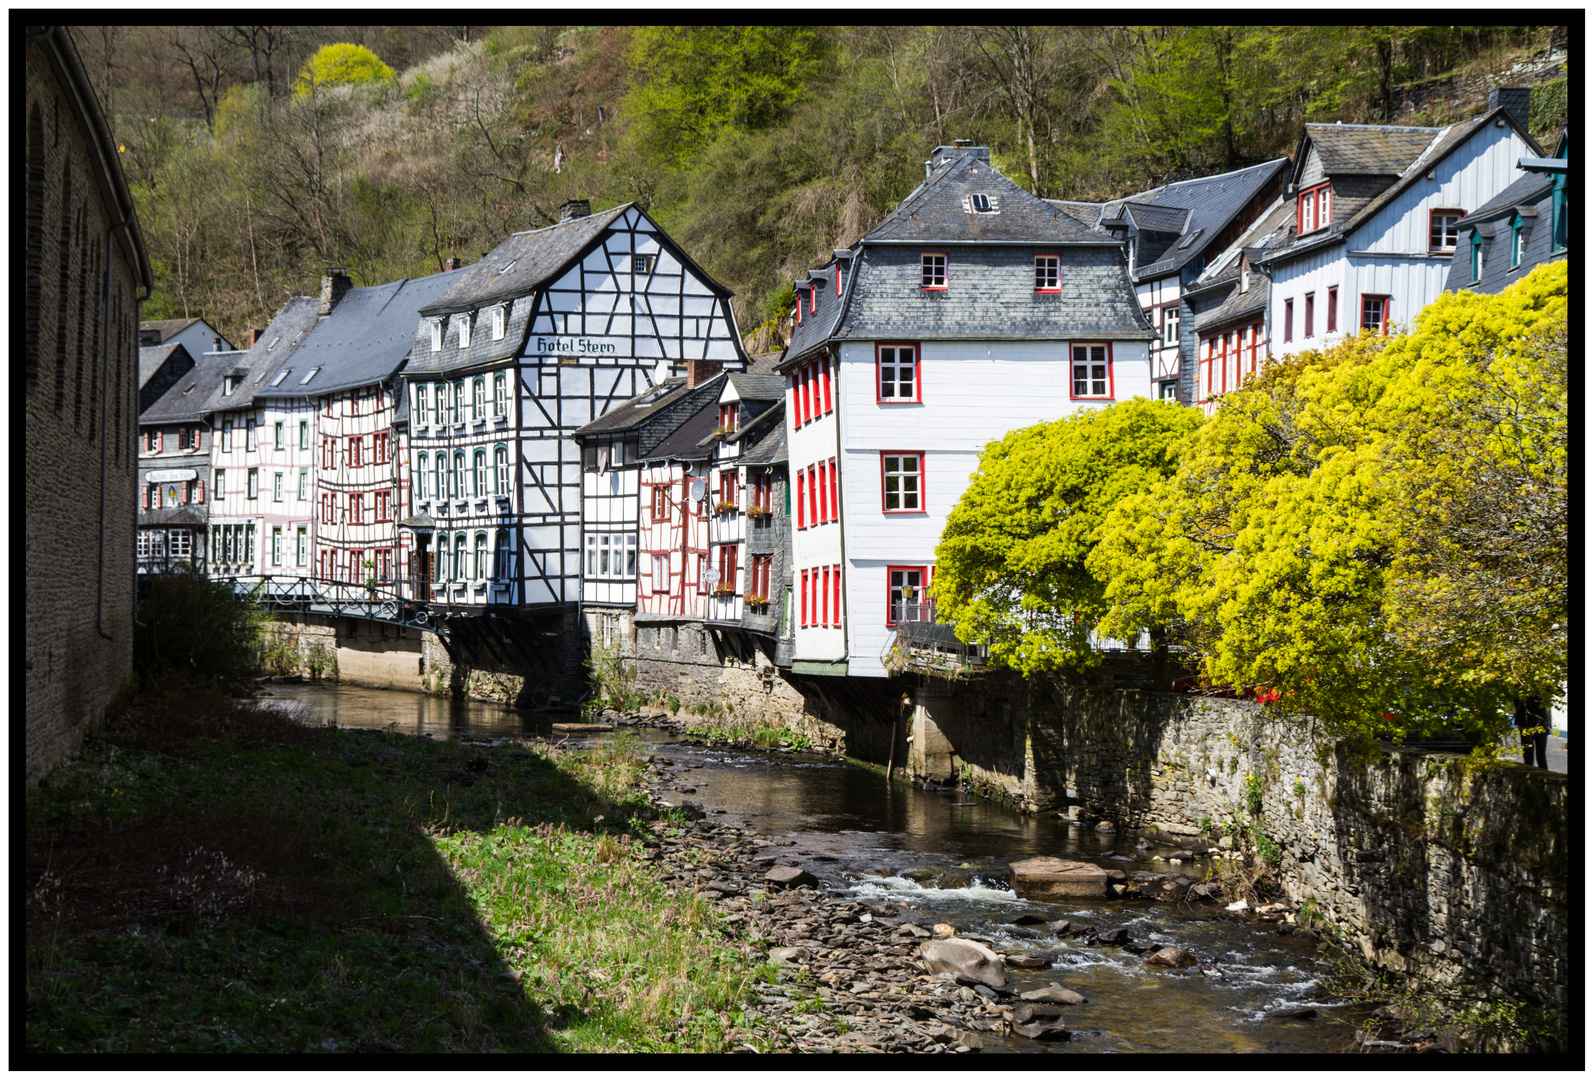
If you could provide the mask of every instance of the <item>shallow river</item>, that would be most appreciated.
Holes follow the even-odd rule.
[[[688,800],[788,847],[789,860],[810,868],[828,888],[901,905],[926,926],[941,921],[1001,945],[1060,954],[1050,971],[1009,971],[1009,983],[1019,992],[1056,982],[1082,993],[1090,1003],[1066,1010],[1074,1040],[1055,1044],[983,1034],[986,1049],[1054,1053],[1149,1051],[1198,1052],[1319,1052],[1347,1050],[1363,1010],[1335,1003],[1318,981],[1333,971],[1310,937],[1280,934],[1281,925],[1242,919],[1211,905],[1176,906],[1145,901],[1077,901],[1053,904],[1018,900],[1008,887],[1010,862],[1042,854],[1087,859],[1118,869],[1177,869],[1198,879],[1209,871],[1206,862],[1176,867],[1152,859],[1162,849],[1134,850],[1132,838],[1085,833],[1056,818],[1029,818],[991,802],[950,792],[926,792],[887,783],[875,773],[814,755],[716,749],[685,744],[669,733],[644,729],[641,738],[680,769],[664,797],[673,803]],[[484,702],[458,702],[395,691],[289,685],[270,688],[280,699],[298,702],[319,718],[346,727],[385,727],[434,737],[548,735],[551,723],[574,717],[523,714]],[[1011,922],[1026,913],[1109,930],[1124,926],[1135,943],[1178,945],[1194,953],[1213,974],[1152,968],[1130,951],[1104,945],[1085,945]],[[1281,1019],[1275,1012],[1315,1008],[1313,1019]],[[1113,860],[1111,851],[1137,861]]]

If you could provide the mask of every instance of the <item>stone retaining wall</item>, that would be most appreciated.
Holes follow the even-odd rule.
[[[1296,723],[1271,719],[1253,702],[1110,688],[1076,688],[990,675],[967,687],[920,690],[916,700],[916,744],[930,728],[949,746],[950,768],[970,775],[977,786],[1036,813],[1074,804],[1082,821],[1176,837],[1204,834],[1215,841],[1228,823],[1251,824],[1246,778],[1260,786],[1259,830],[1280,848],[1279,878],[1294,900],[1314,899],[1324,915],[1382,967],[1469,990],[1479,1001],[1513,1000],[1565,1010],[1568,968],[1567,777],[1511,763],[1467,771],[1459,755],[1403,750],[1381,752],[1370,761],[1357,760],[1342,746],[1320,755],[1316,740]]]

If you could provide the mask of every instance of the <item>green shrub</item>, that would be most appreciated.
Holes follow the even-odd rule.
[[[258,634],[262,620],[249,604],[248,597],[222,582],[212,581],[195,567],[187,566],[151,578],[146,597],[140,605],[134,635],[134,663],[141,679],[151,683],[170,678],[201,681],[238,680],[248,677],[254,668],[259,645]]]

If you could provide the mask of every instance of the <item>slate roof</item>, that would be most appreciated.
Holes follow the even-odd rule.
[[[622,403],[571,433],[578,439],[592,435],[628,432],[663,411],[682,397],[686,389],[684,377],[669,378]]]
[[[830,284],[815,283],[812,287],[818,289],[816,311],[807,313],[810,295],[807,288],[796,290],[804,314],[801,321],[794,322],[791,338],[782,356],[781,364],[785,364],[785,358],[799,359],[830,339],[844,306],[845,296],[838,297],[833,284],[836,260],[832,259],[825,269],[832,275]],[[857,261],[857,248],[849,253],[844,291],[850,291],[853,274]]]
[[[783,401],[787,385],[784,377],[772,374],[750,374],[731,372],[726,376],[736,391],[738,398],[743,401]]]
[[[542,286],[633,205],[627,203],[610,210],[511,235],[479,262],[463,269],[447,291],[430,299],[418,311],[423,315],[461,312],[523,296]]]
[[[1340,242],[1396,199],[1450,153],[1497,118],[1505,120],[1534,149],[1538,145],[1527,132],[1521,129],[1508,109],[1500,107],[1474,118],[1443,128],[1386,128],[1370,125],[1308,125],[1301,144],[1303,159],[1307,138],[1323,130],[1330,132],[1329,139],[1344,160],[1376,163],[1381,170],[1396,152],[1405,153],[1427,132],[1428,141],[1411,152],[1395,180],[1344,221],[1335,221],[1327,229],[1314,233],[1307,239],[1281,248],[1269,256],[1270,261],[1287,258]],[[1357,151],[1346,148],[1353,138],[1342,133],[1354,130],[1366,135],[1373,149]],[[1374,132],[1416,132],[1409,137],[1384,139],[1367,134]],[[1370,172],[1370,166],[1364,169],[1347,168],[1341,174],[1389,175]],[[1325,173],[1332,176],[1335,171],[1324,157]]]
[[[646,460],[677,460],[690,461],[705,460],[712,456],[714,441],[712,437],[718,422],[718,402],[712,398],[703,407],[693,414],[650,450],[641,451],[640,458]]]
[[[1272,282],[1265,273],[1254,267],[1257,257],[1271,247],[1288,242],[1295,220],[1295,200],[1281,198],[1276,200],[1233,244],[1214,260],[1186,292],[1194,312],[1193,328],[1198,335],[1203,331],[1217,328],[1266,311]],[[1240,291],[1240,258],[1243,253],[1252,260],[1253,266],[1248,289]]]
[[[173,343],[156,346],[139,347],[139,385],[141,389],[162,368],[175,351],[180,350],[186,355],[186,348],[179,343]]]
[[[1447,128],[1346,124],[1305,124],[1296,163],[1297,172],[1304,164],[1308,140],[1316,148],[1326,175],[1399,176]]]
[[[638,433],[638,451],[642,459],[662,456],[655,452],[656,447],[672,438],[685,420],[705,407],[713,414],[714,422],[697,435],[698,440],[711,435],[718,419],[718,401],[726,375],[722,373],[689,389],[683,376],[668,379],[622,403],[575,431],[572,436],[579,441],[589,437]]]
[[[1553,190],[1553,179],[1544,175],[1528,173],[1518,179],[1497,195],[1462,219],[1460,225],[1469,225],[1514,211],[1516,207],[1536,204]]]
[[[1188,207],[1147,204],[1130,201],[1122,204],[1119,210],[1120,219],[1127,218],[1141,231],[1162,232],[1183,234],[1192,212]]]
[[[1091,230],[1097,230],[1102,219],[1105,204],[1062,200],[1045,200],[1052,205],[1061,210]]]
[[[228,396],[222,396],[219,379],[207,407],[208,412],[237,410],[250,407],[261,390],[269,388],[269,383],[293,358],[298,347],[316,323],[321,302],[319,297],[300,296],[290,298],[273,318],[253,347],[241,353],[213,354],[227,358],[222,372],[239,371],[249,377]],[[298,388],[300,397],[315,392],[298,386],[301,370],[296,374],[291,372],[279,389]],[[293,365],[304,369],[309,365]]]
[[[949,243],[1103,244],[1112,242],[1022,188],[973,154],[965,154],[944,160],[925,181],[863,238],[864,245],[894,242],[913,243]],[[964,199],[975,193],[991,195],[998,200],[998,213],[972,213],[963,208]]]
[[[312,396],[389,381],[415,345],[420,309],[456,284],[469,268],[419,278],[403,279],[371,287],[351,288],[337,303],[330,314],[319,318],[294,352],[295,367],[301,369],[301,375],[291,374],[278,385],[256,392],[263,398]],[[299,380],[313,367],[319,369],[308,385]]]
[[[745,465],[762,465],[782,463],[788,461],[786,426],[784,422],[784,401],[759,416],[752,426],[755,433],[758,425],[771,424],[770,430],[741,453],[738,463]]]
[[[162,345],[187,328],[204,321],[198,317],[143,321],[139,323],[139,330],[159,330]]]
[[[777,366],[784,350],[775,350],[751,356],[746,374],[775,374]]]
[[[209,405],[213,395],[218,395],[223,375],[235,367],[237,361],[226,354],[205,354],[139,417],[140,424],[202,420],[210,411]]]

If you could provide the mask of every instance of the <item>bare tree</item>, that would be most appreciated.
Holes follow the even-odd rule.
[[[215,110],[224,85],[230,74],[229,68],[234,57],[234,48],[214,27],[173,26],[170,43],[182,65],[189,71],[204,114],[207,127],[214,130]]]

